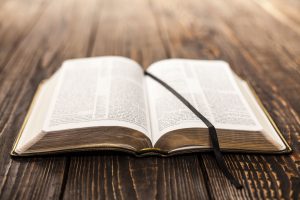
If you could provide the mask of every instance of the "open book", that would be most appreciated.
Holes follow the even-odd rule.
[[[166,155],[188,152],[210,150],[211,144],[207,128],[203,122],[198,118],[175,96],[152,78],[144,75],[142,67],[134,61],[127,58],[114,56],[68,60],[64,62],[61,68],[50,78],[41,84],[36,94],[11,154],[19,156],[37,154],[85,150],[115,150],[131,152],[137,155],[157,154]],[[245,152],[277,153],[290,152],[290,148],[246,82],[237,77],[232,71],[227,63],[223,61],[209,61],[178,59],[170,59],[153,63],[147,70],[167,83],[185,98],[216,127],[220,145],[222,151]]]

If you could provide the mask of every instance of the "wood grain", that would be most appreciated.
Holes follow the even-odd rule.
[[[99,199],[208,199],[202,175],[201,168],[198,167],[198,161],[196,156],[180,156],[168,158],[159,158],[155,157],[147,158],[137,158],[125,155],[115,155],[107,153],[108,154],[101,154],[78,156],[71,159],[70,169],[67,184],[64,193],[64,199],[86,199],[90,198]]]
[[[255,0],[247,1],[229,0],[225,2],[214,0],[190,1],[170,0],[163,1],[155,0],[143,1],[135,0],[128,2],[120,0],[67,0],[63,1],[31,0],[0,0],[0,199],[300,199],[300,147],[299,143],[300,121],[300,56],[300,29],[299,2],[295,0]],[[51,76],[64,59],[104,55],[119,55],[129,57],[137,61],[145,68],[150,64],[158,60],[173,57],[204,59],[223,59],[230,63],[234,71],[249,82],[254,88],[294,151],[291,155],[226,154],[225,159],[230,169],[245,186],[243,190],[236,190],[226,179],[218,168],[211,153],[186,155],[164,158],[153,157],[145,158],[136,158],[128,155],[108,152],[98,152],[67,155],[11,159],[9,153],[39,82],[43,79]]]
[[[32,28],[36,23],[46,7],[47,2],[40,0],[42,1],[36,1],[32,6],[26,2],[8,1],[1,1],[0,12],[0,22],[1,26],[0,37],[1,42],[0,57],[0,67],[4,66],[6,62],[8,62],[9,58],[13,53],[21,42],[24,37],[29,33]],[[13,30],[13,35],[11,31],[8,30]],[[26,10],[26,12],[23,11]],[[1,72],[1,67],[0,71]]]

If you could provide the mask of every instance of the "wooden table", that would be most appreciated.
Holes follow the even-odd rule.
[[[208,0],[191,0],[187,1],[173,0],[127,0],[48,0],[0,0],[0,199],[147,199],[299,199],[300,183],[300,147],[299,143],[300,117],[300,2],[296,0],[254,0],[248,1],[230,0],[226,1]],[[226,162],[232,172],[244,185],[244,190],[236,190],[222,174],[211,154],[194,154],[165,158],[152,157],[140,158],[108,152],[41,157],[12,159],[9,155],[16,135],[19,130],[39,82],[54,73],[64,59],[105,55],[122,55],[136,60],[146,68],[150,63],[164,58],[177,57],[203,59],[223,59],[230,63],[235,72],[251,83],[294,151],[291,155],[281,155],[229,154],[225,156]]]

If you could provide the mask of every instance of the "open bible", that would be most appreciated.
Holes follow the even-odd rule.
[[[150,77],[144,75],[142,67],[134,61],[127,58],[114,56],[101,57],[67,60],[54,75],[40,84],[12,151],[12,155],[20,156],[89,150],[113,150],[130,152],[139,155],[157,154],[162,155],[169,155],[187,152],[206,151],[212,149],[207,126],[169,91]],[[210,61],[179,59],[167,59],[155,63],[149,66],[147,70],[167,83],[185,98],[216,127],[220,145],[222,151],[243,152],[276,153],[290,152],[291,149],[262,105],[247,83],[234,74],[227,63],[223,61]]]

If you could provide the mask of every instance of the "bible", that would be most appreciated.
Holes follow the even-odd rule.
[[[14,156],[22,156],[81,151],[103,150],[124,151],[138,156],[153,155],[165,156],[183,153],[210,151],[212,147],[207,126],[187,107],[172,93],[151,77],[145,76],[142,67],[134,61],[128,58],[116,56],[99,57],[67,60],[62,65],[49,79],[43,81],[38,88],[17,138],[11,153]],[[246,82],[237,76],[225,61],[178,59],[166,59],[152,64],[147,68],[147,72],[151,73],[169,85],[187,100],[195,108],[213,124],[216,129],[221,151],[230,152],[280,153],[292,151],[289,146],[253,90]]]

